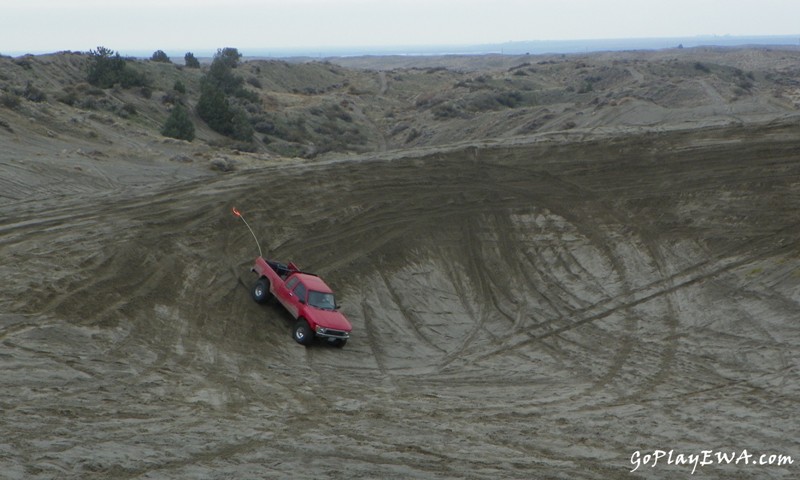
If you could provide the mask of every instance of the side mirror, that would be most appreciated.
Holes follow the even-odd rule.
[[[341,307],[342,306],[338,304],[334,306],[335,310],[339,310]]]

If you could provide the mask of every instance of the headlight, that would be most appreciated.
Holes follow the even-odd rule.
[[[321,334],[325,334],[327,330],[326,328],[320,326],[316,326],[316,333]]]

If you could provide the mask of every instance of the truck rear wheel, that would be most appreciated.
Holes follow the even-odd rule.
[[[266,303],[272,298],[272,294],[270,291],[270,285],[269,281],[265,278],[261,278],[255,282],[252,288],[251,293],[254,301],[261,304]]]
[[[307,322],[302,318],[297,321],[293,330],[293,337],[296,342],[302,345],[308,346],[313,340],[314,334]]]

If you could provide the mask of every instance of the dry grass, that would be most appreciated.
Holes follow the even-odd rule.
[[[798,51],[683,49],[668,51],[564,56],[479,57],[459,56],[452,57],[341,59],[292,63],[272,60],[246,60],[236,70],[258,102],[249,111],[256,135],[251,151],[294,156],[315,156],[329,152],[365,152],[399,148],[440,146],[471,140],[551,133],[566,130],[615,126],[622,128],[646,123],[640,110],[635,112],[631,105],[654,105],[672,112],[660,116],[675,123],[713,121],[722,104],[756,113],[760,97],[769,97],[773,107],[783,101],[787,110],[795,110],[792,61],[800,60]],[[54,131],[68,134],[69,128],[58,128],[84,112],[109,113],[144,129],[156,138],[176,95],[173,87],[179,82],[186,89],[179,97],[191,109],[199,97],[200,80],[205,70],[145,60],[136,62],[135,68],[145,73],[151,85],[140,89],[99,89],[86,84],[87,55],[64,52],[48,56],[0,57],[0,86],[3,109],[25,114],[38,109],[34,104],[59,105],[48,122]],[[218,146],[233,145],[203,126],[197,118],[198,142]],[[3,117],[7,129],[14,129],[14,118]],[[768,107],[763,113],[775,114]]]

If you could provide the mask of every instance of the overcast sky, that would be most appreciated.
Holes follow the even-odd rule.
[[[0,0],[0,54],[41,53],[64,50],[87,51],[101,45],[123,53],[161,49],[172,55],[181,55],[187,51],[215,50],[222,47],[235,47],[247,55],[247,49],[372,46],[458,45],[533,40],[675,37],[705,35],[800,35],[800,0]]]

